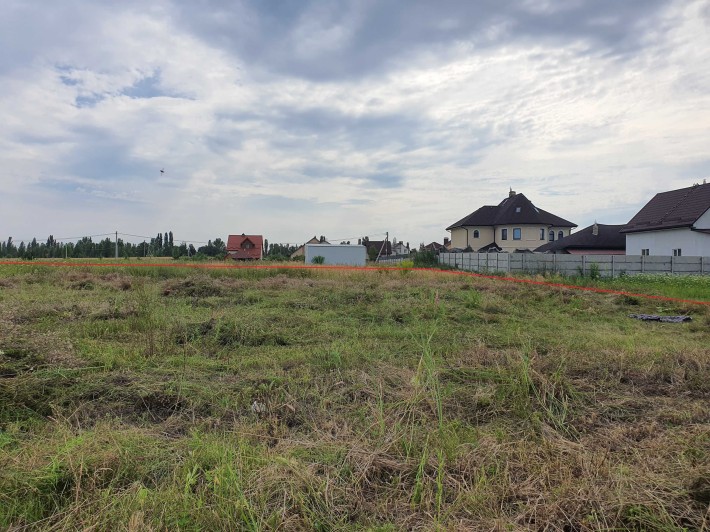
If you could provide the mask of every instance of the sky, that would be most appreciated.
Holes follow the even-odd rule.
[[[262,234],[271,242],[299,244],[317,234],[336,241],[384,234],[415,245],[444,240],[445,228],[481,206],[499,204],[511,189],[524,194],[537,206],[584,227],[593,223],[626,223],[655,193],[688,186],[710,177],[710,0],[408,0],[297,1],[253,0],[64,0],[60,2],[0,0],[0,239],[60,238],[114,232],[144,236],[172,230],[176,241],[204,241],[237,233]]]

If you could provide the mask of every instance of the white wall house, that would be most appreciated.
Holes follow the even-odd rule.
[[[319,256],[324,258],[323,264],[330,265],[347,265],[362,266],[366,265],[367,248],[362,245],[313,244],[305,244],[305,264],[311,264],[314,257]]]
[[[626,255],[689,256],[710,256],[710,184],[703,184],[658,194],[642,208],[622,230],[626,235]]]

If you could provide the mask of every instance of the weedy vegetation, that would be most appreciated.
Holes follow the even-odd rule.
[[[12,530],[412,530],[710,530],[710,307],[426,272],[383,268],[368,272],[304,269],[190,271],[176,268],[51,268],[38,265],[0,265],[0,528]],[[629,313],[691,314],[692,323],[646,323],[628,318]],[[615,280],[613,286],[643,292],[642,278]],[[708,285],[693,287],[695,299],[710,299]]]

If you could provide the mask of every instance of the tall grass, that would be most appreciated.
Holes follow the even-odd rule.
[[[35,270],[0,265],[0,529],[250,530],[567,529],[701,529],[706,525],[709,444],[710,314],[704,307],[674,307],[671,311],[692,311],[693,323],[651,324],[629,319],[628,313],[657,313],[659,302],[421,272],[278,271],[104,270]]]

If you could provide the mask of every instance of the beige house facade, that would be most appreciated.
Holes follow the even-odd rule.
[[[498,251],[502,252],[531,251],[548,242],[555,241],[570,235],[576,224],[536,207],[522,194],[517,194],[511,190],[508,197],[497,206],[485,206],[480,208],[447,228],[451,233],[452,248],[465,249],[470,248],[476,251]]]

